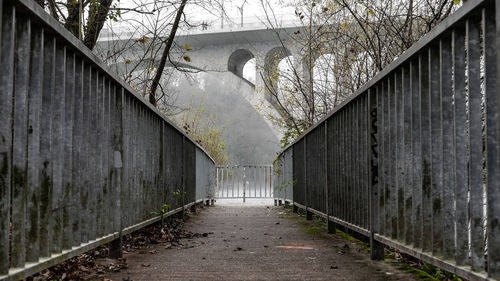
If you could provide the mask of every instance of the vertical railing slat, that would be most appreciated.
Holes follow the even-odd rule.
[[[378,226],[377,233],[385,234],[385,208],[384,203],[385,183],[384,156],[384,125],[385,127],[384,118],[384,109],[383,86],[381,82],[375,86],[373,90],[377,93],[371,94],[376,101],[372,101],[376,104],[377,114],[377,138],[376,140],[378,151],[377,150],[378,155],[377,164],[378,172],[377,193],[379,198],[377,211],[375,215],[378,213]]]
[[[412,207],[413,245],[417,248],[422,247],[422,216],[421,201],[422,197],[421,190],[422,183],[421,170],[421,149],[420,126],[420,58],[411,61],[411,83],[412,125],[411,129],[412,133],[412,192]]]
[[[455,256],[457,265],[463,265],[468,264],[468,248],[469,244],[468,239],[468,207],[467,200],[468,184],[467,161],[466,107],[465,86],[465,27],[459,26],[452,32],[453,40],[452,48],[453,52],[453,76],[454,86],[453,84],[454,94],[453,98],[454,104],[454,114],[455,160],[455,218],[456,240],[455,242],[457,246]]]
[[[380,223],[383,218],[379,215],[380,211],[380,194],[381,190],[380,185],[379,163],[381,146],[380,145],[380,137],[383,133],[379,130],[381,124],[378,118],[379,118],[381,111],[379,102],[382,100],[378,98],[380,92],[378,91],[379,87],[375,86],[367,91],[368,100],[367,102],[369,114],[368,123],[367,137],[370,150],[367,156],[367,161],[369,164],[368,176],[369,190],[369,211],[370,247],[371,260],[384,259],[384,248],[382,244],[375,240],[375,234],[380,234]]]
[[[72,159],[73,175],[73,202],[71,214],[71,221],[72,241],[71,245],[74,246],[81,244],[82,240],[82,232],[83,230],[82,223],[84,219],[85,207],[83,203],[84,199],[84,191],[85,187],[83,182],[86,159],[83,158],[83,137],[88,136],[83,134],[84,128],[85,128],[83,116],[83,103],[84,67],[84,63],[82,58],[76,56],[75,61],[75,75],[74,98],[73,109],[74,113],[73,130]]]
[[[431,188],[432,180],[431,137],[432,139],[431,132],[430,92],[429,75],[431,74],[429,70],[429,56],[430,48],[420,54],[420,122],[421,165],[421,201],[422,223],[422,247],[423,251],[432,251],[432,192]]]
[[[442,256],[443,246],[443,227],[444,223],[442,218],[443,216],[443,202],[442,198],[443,190],[443,186],[442,163],[443,159],[442,152],[442,104],[440,90],[441,75],[440,68],[440,58],[439,45],[430,48],[429,57],[430,100],[431,148],[431,190],[432,222],[432,254]]]
[[[394,84],[395,104],[396,107],[395,112],[396,117],[395,124],[396,133],[395,134],[396,146],[395,150],[396,154],[396,169],[395,176],[397,191],[397,212],[396,216],[397,220],[397,239],[401,242],[405,241],[405,193],[404,154],[404,131],[403,102],[403,67],[395,71],[395,86]]]
[[[113,221],[112,216],[114,208],[112,207],[113,201],[112,203],[113,192],[111,188],[111,171],[110,166],[112,157],[110,148],[112,143],[111,136],[112,138],[110,127],[110,108],[111,110],[110,101],[110,79],[105,75],[103,95],[103,145],[102,156],[103,182],[103,220],[104,224],[103,229],[103,235],[111,232],[113,228]]]
[[[393,163],[392,160],[393,151],[391,149],[391,121],[390,117],[391,113],[390,84],[389,78],[386,78],[382,83],[383,116],[383,123],[382,127],[383,133],[383,143],[382,141],[383,149],[383,193],[384,215],[384,234],[389,237],[392,237],[392,202],[391,198],[392,194],[392,176],[391,172]]]
[[[81,242],[85,243],[89,241],[89,232],[90,224],[93,224],[90,211],[91,207],[90,198],[92,191],[90,185],[92,181],[90,161],[91,161],[91,137],[90,139],[91,131],[91,91],[91,77],[92,79],[91,71],[92,69],[90,64],[86,61],[82,61],[83,68],[82,95],[82,106],[81,104],[82,115],[80,135],[80,142],[82,146],[80,150],[80,154],[79,158],[81,161],[82,169],[80,175],[80,189],[81,205],[80,224]]]
[[[30,53],[31,60],[28,105],[29,112],[28,127],[28,141],[27,200],[28,200],[26,208],[27,215],[26,228],[27,239],[26,252],[26,261],[31,262],[37,261],[40,254],[40,228],[39,224],[40,216],[39,210],[40,194],[41,196],[40,187],[41,179],[40,174],[41,170],[40,151],[41,122],[43,78],[43,62],[44,64],[43,50],[43,28],[32,26],[31,48]]]
[[[388,206],[390,211],[389,214],[391,227],[390,237],[397,240],[398,220],[397,222],[398,203],[397,176],[396,178],[397,170],[397,150],[396,145],[397,139],[396,124],[397,116],[395,83],[395,75],[390,75],[387,79],[388,85],[388,90],[387,94],[388,98],[389,128],[388,127],[389,133],[388,154],[390,155],[389,159],[389,184],[390,182],[389,191],[389,202]]]
[[[403,135],[404,143],[404,154],[403,156],[404,166],[403,170],[404,174],[404,190],[404,216],[405,226],[404,235],[406,244],[409,244],[413,242],[413,225],[412,221],[413,213],[413,163],[413,153],[412,146],[413,148],[412,133],[412,100],[411,96],[412,90],[412,67],[411,62],[405,64],[402,69],[403,73],[402,103],[403,109],[403,123],[404,137]]]
[[[64,149],[63,130],[65,107],[65,84],[66,48],[58,42],[56,44],[55,71],[55,90],[52,99],[52,118],[51,151],[53,167],[53,192],[52,220],[51,224],[52,230],[52,253],[60,253],[62,249],[62,211],[64,206],[63,197],[63,181],[62,177],[63,173],[63,153]]]
[[[132,204],[131,197],[132,192],[131,187],[131,173],[132,147],[131,126],[132,126],[130,110],[130,97],[124,89],[123,97],[122,106],[123,113],[122,118],[124,141],[123,146],[123,159],[124,173],[123,177],[124,181],[123,185],[124,189],[124,194],[122,194],[123,202],[122,207],[126,208]],[[122,229],[129,226],[131,223],[131,216],[130,212],[123,212],[123,224]],[[166,155],[168,151],[168,140],[165,140],[164,143]],[[166,203],[167,194],[165,194],[164,199]],[[164,173],[168,175],[168,170]],[[166,171],[168,166],[166,166],[165,169]],[[167,133],[165,128],[165,134]],[[164,184],[167,185],[167,182]]]
[[[484,58],[485,64],[485,85],[486,102],[487,152],[487,217],[488,248],[487,250],[488,262],[488,276],[494,278],[500,277],[500,119],[500,91],[498,87],[499,75],[498,66],[500,63],[500,56],[498,52],[500,45],[500,12],[500,5],[496,3],[495,8],[488,6],[483,9]]]
[[[27,171],[26,172],[27,157],[26,149],[28,144],[27,140],[28,98],[29,67],[30,63],[29,57],[31,34],[31,26],[29,20],[23,19],[17,17],[15,27],[15,37],[16,44],[14,56],[14,68],[13,119],[13,129],[12,142],[13,146],[12,155],[12,190],[11,198],[12,218],[11,261],[11,267],[23,267],[25,262],[26,253],[25,248],[26,244],[25,237],[26,207]]]
[[[53,176],[52,169],[53,166],[51,154],[51,147],[52,117],[51,119],[52,109],[52,96],[54,92],[55,82],[55,67],[56,45],[56,39],[49,35],[44,35],[44,51],[43,70],[42,101],[41,116],[45,117],[41,119],[40,154],[41,171],[40,208],[40,230],[39,228],[40,240],[39,249],[41,258],[50,256],[52,239],[52,229],[51,225],[52,209]]]
[[[483,196],[484,192],[483,177],[483,146],[482,133],[483,131],[482,116],[481,70],[481,63],[480,30],[481,18],[471,18],[466,21],[467,37],[467,41],[466,45],[467,53],[467,77],[468,81],[467,85],[469,121],[469,157],[468,162],[469,173],[470,195],[471,253],[472,269],[478,271],[484,269],[484,229]]]
[[[75,204],[74,200],[73,187],[74,183],[73,178],[73,168],[72,164],[73,150],[73,121],[74,109],[73,105],[75,81],[75,56],[73,52],[67,51],[66,54],[65,77],[64,109],[62,129],[63,135],[63,157],[62,180],[62,245],[63,249],[71,249],[72,245],[71,221],[72,219],[71,209]]]
[[[96,174],[97,168],[97,158],[98,154],[97,149],[97,112],[98,104],[97,106],[98,84],[98,71],[94,67],[90,66],[89,72],[90,87],[90,91],[88,92],[90,105],[89,109],[89,129],[88,133],[89,145],[88,155],[89,163],[89,175],[88,202],[89,206],[88,229],[88,240],[94,240],[97,238],[97,201],[98,195],[97,197],[98,182]]]
[[[4,274],[8,273],[9,261],[9,233],[10,211],[10,184],[11,154],[11,134],[10,127],[11,121],[12,79],[11,79],[13,63],[11,63],[13,57],[12,54],[14,44],[11,26],[14,18],[10,12],[9,6],[4,9],[3,0],[0,0],[0,37],[2,41],[0,43],[0,62],[3,66],[0,70],[0,157],[1,164],[0,185],[0,274]]]
[[[105,215],[104,204],[104,193],[105,185],[104,187],[103,168],[104,138],[104,97],[105,75],[100,71],[97,72],[97,85],[96,108],[96,125],[95,129],[97,134],[96,153],[96,172],[95,176],[97,182],[95,187],[97,196],[96,201],[96,236],[99,238],[104,235]]]
[[[363,96],[363,105],[362,110],[363,128],[361,136],[363,145],[362,149],[363,153],[361,160],[363,164],[363,173],[362,177],[363,189],[362,191],[363,195],[363,209],[364,227],[369,230],[370,229],[369,222],[370,190],[370,185],[369,174],[370,164],[368,156],[370,153],[370,108],[368,95],[366,92]]]
[[[341,178],[341,209],[342,219],[346,221],[348,220],[347,213],[348,215],[347,206],[348,202],[347,197],[348,192],[347,188],[348,184],[347,179],[347,165],[346,167],[347,158],[346,153],[347,149],[347,136],[346,123],[347,125],[346,118],[346,111],[345,107],[340,113],[341,123],[340,121],[341,133],[341,158],[340,163],[343,163],[342,167]]]
[[[360,163],[359,159],[360,147],[359,128],[360,124],[359,115],[359,110],[360,100],[359,98],[355,100],[354,104],[353,120],[354,118],[354,135],[352,143],[353,152],[354,156],[353,179],[354,190],[352,191],[353,195],[354,216],[354,220],[353,221],[356,225],[360,225],[361,220],[360,219],[361,206],[360,195],[361,195],[359,178],[360,180],[360,169],[359,165]]]
[[[454,199],[454,188],[455,184],[454,163],[454,140],[453,136],[454,132],[453,100],[452,81],[452,65],[451,42],[451,37],[447,36],[440,41],[440,90],[442,113],[442,167],[441,167],[443,175],[442,182],[442,210],[443,232],[443,257],[446,259],[453,259],[455,252]]]

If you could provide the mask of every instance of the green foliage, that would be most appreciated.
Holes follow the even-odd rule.
[[[203,100],[196,106],[190,105],[183,113],[174,120],[184,131],[188,135],[201,146],[202,146],[218,165],[222,165],[227,164],[229,160],[229,156],[227,152],[227,146],[223,138],[224,128],[217,125],[217,116],[213,113],[207,116]]]
[[[185,197],[186,195],[187,197],[187,192],[182,192],[182,189],[176,189],[172,194],[175,201],[178,207],[183,205],[183,201]]]
[[[183,194],[182,190],[178,189],[174,191],[173,194],[173,198],[176,199],[181,199],[188,194],[186,193],[188,192],[184,192]]]
[[[294,185],[296,185],[297,181],[298,180],[294,180],[292,181],[284,179],[279,185],[275,186],[274,189],[276,191],[282,191],[286,190],[289,186]]]
[[[310,234],[317,235],[322,233],[323,231],[320,229],[313,227],[305,227],[302,229],[306,232]]]
[[[157,215],[162,215],[166,213],[171,210],[171,205],[167,204],[163,204],[161,209],[155,212],[152,212],[152,214]]]
[[[301,132],[298,131],[292,128],[288,128],[283,135],[283,136],[280,141],[281,147],[283,149],[285,148],[292,142],[300,136]]]

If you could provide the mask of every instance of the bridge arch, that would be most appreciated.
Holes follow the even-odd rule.
[[[246,49],[238,49],[231,54],[228,60],[228,70],[236,75],[241,78],[245,78],[243,76],[243,70],[246,63],[251,60],[255,58],[254,54],[250,51]]]
[[[278,91],[278,82],[280,73],[279,72],[279,66],[281,61],[287,57],[292,55],[291,51],[285,47],[279,46],[281,47],[275,47],[271,49],[266,53],[264,61],[264,73],[263,73],[265,88],[265,98],[272,104],[276,104],[276,95]]]

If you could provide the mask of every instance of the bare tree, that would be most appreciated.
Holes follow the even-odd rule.
[[[297,0],[288,3],[296,8],[296,15],[302,26],[292,37],[292,42],[286,42],[295,46],[300,58],[286,58],[289,71],[272,70],[265,72],[264,79],[268,92],[276,102],[283,118],[277,119],[273,116],[267,116],[286,132],[281,144],[286,145],[297,136],[320,119],[380,71],[437,24],[453,12],[457,6],[453,0],[438,0],[434,1],[418,0],[405,1],[391,0],[369,0],[365,1],[349,0]],[[261,0],[266,12],[266,20],[270,27],[276,30],[280,28],[267,0]],[[278,38],[283,45],[282,39]]]

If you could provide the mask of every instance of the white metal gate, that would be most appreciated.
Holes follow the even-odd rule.
[[[272,177],[272,165],[222,165],[216,166],[216,198],[243,198],[244,203],[246,198],[273,198]]]

